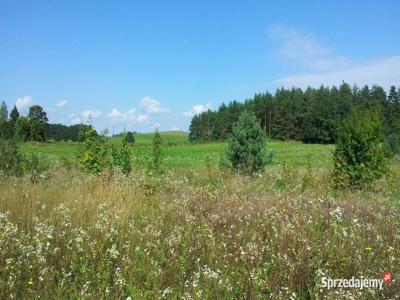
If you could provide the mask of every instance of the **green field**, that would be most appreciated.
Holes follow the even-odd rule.
[[[163,156],[163,163],[166,168],[191,168],[200,169],[205,168],[208,163],[217,164],[223,155],[227,147],[227,142],[197,143],[189,143],[185,132],[162,132],[161,135],[164,143]],[[290,166],[304,166],[309,161],[313,167],[330,167],[331,163],[332,153],[334,149],[334,145],[305,144],[298,142],[285,142],[273,140],[268,140],[267,145],[267,150],[275,152],[272,165],[283,164]],[[79,143],[71,142],[58,142],[36,143],[26,143],[22,145],[22,151],[27,154],[32,153],[47,157],[51,161],[55,162],[62,156],[72,158],[78,155],[79,148]],[[130,147],[134,164],[141,165],[145,164],[150,157],[152,152],[152,144],[153,133],[136,134],[136,143]],[[116,145],[121,144],[121,137],[110,138],[109,143]]]

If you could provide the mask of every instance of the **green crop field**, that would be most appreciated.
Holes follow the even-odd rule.
[[[164,143],[163,154],[163,161],[166,168],[191,168],[200,169],[205,168],[208,163],[217,164],[221,159],[227,147],[227,142],[195,143],[189,143],[185,132],[162,132],[161,135]],[[332,154],[334,149],[334,145],[309,144],[305,144],[298,142],[285,142],[273,140],[267,141],[267,151],[271,151],[274,153],[272,165],[304,166],[309,160],[312,167],[331,167],[332,163]],[[31,142],[22,145],[22,151],[27,154],[32,153],[47,157],[51,161],[56,162],[61,156],[72,158],[77,156],[79,148],[79,144],[74,142],[55,142],[39,143]],[[136,134],[136,143],[129,147],[133,157],[133,162],[139,165],[143,165],[150,158],[152,151],[152,144],[153,133]],[[110,145],[114,145],[119,146],[122,142],[120,137],[114,137],[109,140]]]

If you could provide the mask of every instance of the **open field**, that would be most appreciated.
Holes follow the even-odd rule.
[[[157,175],[147,171],[146,165],[151,153],[151,135],[138,136],[136,145],[132,146],[133,171],[128,177],[116,170],[107,170],[97,177],[84,174],[75,166],[66,168],[59,158],[66,157],[73,161],[79,146],[75,143],[29,143],[21,145],[24,153],[37,153],[51,165],[33,184],[29,174],[19,178],[3,178],[0,182],[0,298],[53,298],[186,299],[372,299],[396,298],[400,290],[398,279],[380,289],[325,289],[321,287],[322,278],[379,278],[387,271],[397,274],[400,263],[400,161],[398,157],[393,159],[390,173],[368,189],[334,191],[331,186],[332,145],[310,145],[293,142],[268,141],[267,149],[275,152],[274,163],[266,167],[265,172],[255,177],[242,176],[220,168],[218,163],[227,143],[191,144],[175,132],[164,149],[163,173]],[[116,138],[109,143],[121,143]]]
[[[192,144],[188,142],[186,133],[180,132],[162,132],[161,135],[165,145],[163,158],[165,167],[170,169],[179,168],[188,168],[201,169],[205,168],[207,164],[218,164],[228,144],[223,142],[201,143]],[[284,142],[273,140],[267,141],[267,149],[274,152],[274,157],[273,164],[286,164],[289,166],[304,166],[310,158],[311,166],[318,167],[331,167],[331,156],[334,149],[334,145],[305,144],[298,142]],[[77,156],[79,144],[72,142],[50,142],[46,143],[26,143],[21,146],[24,153],[36,153],[44,156],[52,161],[57,162],[60,156],[72,158]],[[134,163],[141,169],[150,156],[152,151],[151,144],[153,133],[136,135],[136,145],[130,146]],[[121,138],[112,138],[109,143],[117,145],[121,143]]]

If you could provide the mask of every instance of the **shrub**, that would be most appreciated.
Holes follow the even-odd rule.
[[[156,171],[160,171],[162,159],[162,146],[163,142],[158,130],[157,130],[154,135],[153,139],[153,143],[152,162],[152,168]]]
[[[38,154],[32,153],[25,159],[25,169],[28,173],[30,179],[32,183],[37,183],[39,182],[41,178],[46,178],[44,177],[44,173],[49,167],[49,166],[44,159],[45,158],[39,158]]]
[[[334,154],[334,184],[336,188],[347,186],[363,186],[372,182],[377,179],[381,178],[388,170],[388,165],[385,156],[385,150],[383,144],[383,130],[381,117],[378,113],[370,111],[360,112],[354,110],[343,123],[339,131],[338,140]]]
[[[9,176],[19,176],[23,174],[23,164],[24,158],[22,154],[20,153],[18,145],[14,140],[10,140],[6,141],[0,140],[0,170],[4,175]]]
[[[256,118],[252,113],[244,112],[240,117],[237,123],[234,125],[232,134],[228,142],[227,156],[231,162],[234,169],[243,171],[248,174],[255,172],[260,172],[264,170],[265,165],[267,162],[267,158],[265,146],[266,146],[266,141],[264,133]]]
[[[131,162],[131,155],[129,150],[125,141],[123,141],[123,144],[121,148],[112,148],[112,154],[111,152],[113,165],[119,168],[123,173],[128,174],[132,171]]]
[[[79,157],[80,164],[82,170],[88,173],[95,175],[99,175],[108,164],[107,155],[107,150],[105,137],[97,135],[95,131],[91,128],[85,132],[85,136],[84,147],[82,152]]]
[[[129,130],[125,136],[124,135],[123,142],[124,142],[128,144],[134,144],[135,142],[135,138],[132,132],[130,131]]]

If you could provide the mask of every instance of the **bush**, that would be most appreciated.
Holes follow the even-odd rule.
[[[107,150],[105,137],[97,135],[95,131],[91,128],[85,132],[85,136],[84,147],[82,152],[79,157],[80,164],[82,170],[88,173],[95,175],[99,175],[108,164],[107,155]]]
[[[227,156],[232,163],[232,167],[236,170],[240,170],[248,174],[256,172],[262,172],[267,162],[266,148],[265,150],[266,142],[265,135],[256,118],[252,113],[244,112],[240,117],[237,123],[234,125],[232,134],[228,142]]]
[[[25,169],[28,173],[31,181],[33,183],[38,183],[41,179],[45,178],[44,173],[45,171],[49,169],[49,166],[44,159],[45,158],[39,158],[38,154],[32,153],[25,160]]]
[[[129,130],[125,136],[124,135],[123,142],[129,144],[134,144],[135,142],[135,138],[132,132],[130,131]]]
[[[112,154],[111,152],[112,157],[113,165],[119,168],[123,173],[128,174],[132,171],[131,162],[131,157],[130,152],[125,141],[123,144],[121,148],[112,148]]]
[[[10,140],[6,141],[0,140],[0,170],[3,175],[10,176],[21,176],[23,173],[23,166],[24,158],[22,154],[20,153],[18,145],[14,140]]]
[[[369,111],[363,112],[353,111],[343,123],[339,131],[338,141],[334,155],[334,184],[336,188],[347,186],[363,186],[372,182],[377,179],[381,178],[388,170],[388,166],[385,154],[385,150],[383,144],[383,129],[381,117],[378,113]]]

